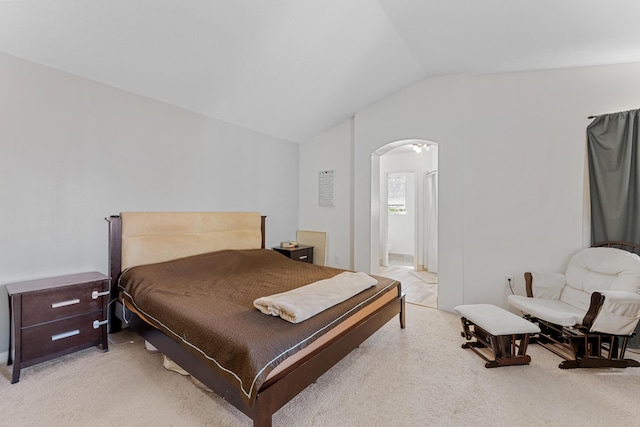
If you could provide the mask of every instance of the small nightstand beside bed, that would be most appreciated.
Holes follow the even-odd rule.
[[[110,226],[110,264],[114,295],[119,301],[112,316],[111,332],[118,330],[122,321],[197,379],[253,419],[254,426],[269,426],[275,412],[396,315],[404,328],[404,299],[399,281],[375,276],[377,284],[299,323],[292,323],[281,318],[264,314],[252,305],[257,298],[289,291],[319,281],[334,280],[343,270],[294,261],[264,247],[264,218],[257,213],[203,213],[125,213],[108,219]]]

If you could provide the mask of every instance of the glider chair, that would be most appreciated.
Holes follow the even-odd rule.
[[[605,243],[606,247],[592,247],[581,250],[570,259],[565,273],[525,273],[527,296],[511,295],[507,299],[510,305],[522,311],[524,317],[538,325],[541,331],[537,339],[538,343],[566,360],[559,365],[561,369],[614,367],[619,368],[640,366],[638,361],[624,358],[628,340],[633,334],[640,318],[640,257],[636,254]],[[635,245],[624,243],[632,249],[639,249]]]

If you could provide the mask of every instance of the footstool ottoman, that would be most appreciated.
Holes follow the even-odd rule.
[[[530,356],[526,355],[530,334],[539,333],[541,328],[527,320],[499,307],[489,304],[470,304],[454,307],[455,311],[460,315],[463,328],[462,336],[469,341],[463,344],[461,348],[468,348],[486,360],[485,367],[490,368],[504,366],[529,364],[531,360]],[[476,341],[471,341],[474,337]]]

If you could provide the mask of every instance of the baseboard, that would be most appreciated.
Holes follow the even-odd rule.
[[[0,362],[1,360],[4,364],[5,363],[9,360],[8,359],[9,352],[7,351],[0,353]]]

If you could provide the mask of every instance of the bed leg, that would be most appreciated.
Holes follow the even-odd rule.
[[[250,415],[253,420],[253,427],[272,427],[272,416],[274,411],[273,406],[273,400],[270,393],[268,393],[273,390],[267,390],[268,392],[263,394],[258,394],[255,401]]]
[[[258,412],[253,420],[253,427],[272,427],[272,414],[264,413],[260,413],[260,411],[258,411]]]
[[[405,316],[406,311],[405,308],[405,294],[402,294],[401,298],[400,299],[400,311],[399,316],[401,330],[405,328],[406,319]]]

